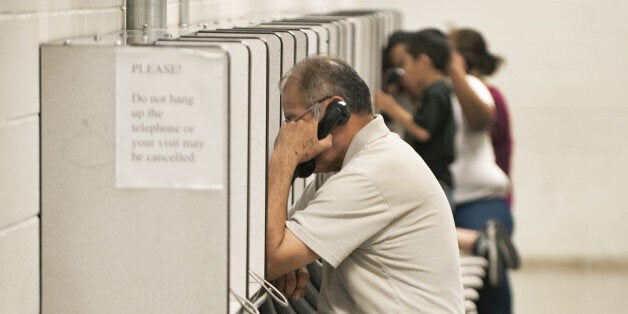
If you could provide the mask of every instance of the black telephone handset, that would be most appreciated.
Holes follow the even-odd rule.
[[[351,115],[347,104],[343,101],[337,100],[333,100],[327,107],[324,115],[319,122],[317,136],[319,140],[323,139],[330,133],[334,126],[339,126],[347,123]],[[298,164],[292,179],[293,182],[297,177],[302,178],[307,178],[314,172],[315,166],[314,160],[310,160],[305,162]]]
[[[404,74],[405,76],[405,72],[402,68],[398,68],[397,67],[393,68],[390,68],[386,69],[382,75],[382,90],[390,94],[389,89],[391,85],[395,85],[399,86],[400,84],[401,78]]]

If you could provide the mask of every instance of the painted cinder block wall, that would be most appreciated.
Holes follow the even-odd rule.
[[[507,63],[493,80],[504,92],[510,105],[515,137],[514,167],[516,238],[525,261],[626,264],[628,257],[628,229],[622,228],[627,216],[623,199],[628,187],[628,144],[623,138],[628,132],[628,60],[625,56],[628,46],[628,0],[594,1],[543,0],[475,1],[410,1],[392,0],[385,3],[370,0],[312,1],[255,1],[251,0],[199,1],[189,0],[190,23],[211,19],[263,16],[354,7],[393,7],[404,11],[404,28],[413,29],[430,26],[445,28],[450,25],[475,27],[485,34],[493,50],[507,57]],[[0,184],[0,313],[39,313],[39,43],[71,37],[107,33],[122,29],[124,21],[122,0],[0,0]],[[168,0],[168,24],[179,25],[179,0]]]

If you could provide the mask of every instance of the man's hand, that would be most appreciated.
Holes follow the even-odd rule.
[[[301,267],[300,269],[293,271],[289,272],[285,275],[280,277],[272,282],[274,286],[288,296],[291,297],[295,300],[297,300],[304,296],[305,292],[305,287],[309,279],[309,273],[306,267]]]
[[[300,119],[302,120],[288,122],[283,124],[276,139],[274,148],[276,153],[287,165],[290,160],[296,163],[304,162],[312,159],[322,152],[330,148],[332,145],[331,135],[319,141],[317,137],[317,131],[318,119],[308,119],[310,120]]]

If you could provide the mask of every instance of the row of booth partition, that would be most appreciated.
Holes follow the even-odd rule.
[[[340,57],[352,65],[365,80],[374,94],[381,82],[381,51],[389,34],[400,28],[401,13],[391,10],[344,11],[246,23],[219,28],[200,23],[198,27],[131,31],[86,38],[74,38],[41,46],[41,142],[42,204],[41,217],[42,313],[217,313],[256,312],[261,303],[271,297],[285,303],[285,298],[265,282],[266,184],[267,163],[282,120],[279,81],[296,63],[312,55],[326,54]],[[297,200],[309,179],[297,179],[292,188],[291,201]]]

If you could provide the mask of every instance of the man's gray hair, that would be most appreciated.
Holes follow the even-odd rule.
[[[280,82],[280,89],[283,96],[289,84],[296,84],[303,96],[303,100],[308,107],[315,105],[317,101],[325,100],[321,98],[337,95],[344,98],[349,107],[351,112],[355,114],[373,114],[373,110],[368,87],[364,81],[353,68],[343,61],[339,59],[327,56],[315,56],[303,60],[298,63],[287,73],[282,78]]]

